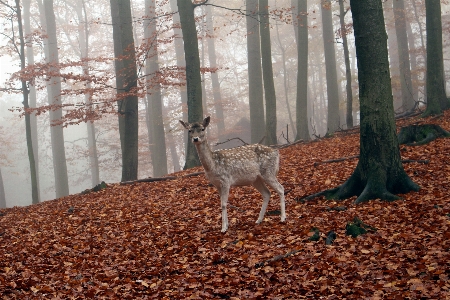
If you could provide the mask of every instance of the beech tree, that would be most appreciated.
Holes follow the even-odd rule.
[[[340,31],[342,39],[344,54],[345,67],[346,73],[346,91],[347,95],[346,112],[346,124],[347,128],[353,128],[353,95],[351,83],[352,83],[351,71],[348,46],[346,25],[345,22],[345,14],[349,11],[344,9],[344,0],[339,0],[339,6],[340,10],[339,14],[340,22]]]
[[[50,133],[51,131],[51,139],[55,185],[56,196],[57,198],[69,195],[69,188],[64,141],[63,126],[56,123],[62,119],[61,96],[61,77],[54,75],[59,73],[59,66],[58,43],[57,39],[55,15],[53,7],[53,0],[45,0],[43,3],[43,10],[45,18],[45,25],[47,37],[44,42],[46,60],[49,65],[49,72],[53,75],[47,83],[47,89],[49,105],[53,106],[57,109],[52,109],[49,111],[51,124]]]
[[[393,0],[393,9],[398,50],[398,57],[400,76],[400,80],[402,103],[402,107],[404,111],[408,111],[412,110],[415,106],[415,102],[413,96],[411,73],[410,61],[409,56],[409,50],[407,34],[406,21],[405,9],[403,0]]]
[[[247,14],[246,18],[247,40],[248,81],[248,88],[251,131],[251,143],[258,143],[265,135],[264,101],[262,78],[261,59],[260,36],[260,25],[258,15],[258,0],[246,0],[246,7]]]
[[[320,193],[331,199],[344,199],[357,195],[356,203],[365,202],[377,198],[390,201],[401,198],[396,195],[419,190],[419,186],[412,181],[403,169],[396,132],[393,104],[393,100],[389,67],[387,47],[387,37],[385,27],[381,0],[350,0],[353,21],[356,51],[358,59],[358,70],[359,92],[361,111],[360,138],[360,150],[359,161],[353,173],[347,181],[337,188],[325,191]]]
[[[4,185],[1,171],[1,167],[0,170],[0,208],[6,208],[6,201]]]
[[[427,108],[423,115],[424,116],[440,114],[445,110],[450,107],[450,102],[447,98],[445,92],[443,61],[442,40],[441,3],[440,5],[440,0],[425,0],[426,10],[426,30],[427,36],[426,43],[427,53],[426,80],[427,102]]]
[[[145,0],[145,10],[146,20],[144,20],[144,35],[146,46],[148,49],[146,61],[146,69],[147,81],[146,79],[147,92],[146,96],[149,104],[150,122],[150,127],[152,140],[150,147],[152,154],[153,176],[159,177],[168,173],[167,168],[166,141],[163,118],[163,108],[161,92],[161,87],[159,82],[161,78],[161,73],[159,69],[158,57],[158,37],[156,21],[155,2],[154,0]]]
[[[188,123],[198,122],[203,119],[202,94],[200,67],[200,61],[198,45],[198,41],[194,13],[194,9],[199,5],[191,3],[191,0],[177,0],[178,9],[183,37],[185,57],[186,67],[187,104],[188,108]],[[195,147],[189,139],[186,146],[186,161],[184,169],[186,169],[201,165]]]
[[[332,21],[331,0],[321,0],[321,10],[323,29],[323,36],[325,59],[327,90],[328,110],[327,119],[327,133],[331,134],[338,130],[340,125],[339,108],[339,99],[337,79],[336,60],[335,54],[333,25]]]
[[[297,59],[298,63],[297,80],[296,116],[296,121],[297,133],[296,140],[304,140],[306,141],[310,139],[308,124],[307,104],[308,100],[307,94],[308,88],[308,33],[307,10],[307,0],[300,0],[297,5],[297,18],[296,22],[298,30],[297,47],[297,52],[298,54]]]
[[[259,0],[260,33],[261,51],[261,56],[263,75],[266,117],[266,136],[265,143],[268,145],[272,145],[277,143],[277,136],[276,132],[277,126],[277,116],[276,96],[274,83],[274,79],[271,54],[272,55],[271,47],[270,30],[268,6],[268,0]]]
[[[121,181],[137,180],[138,164],[138,98],[136,94],[137,82],[137,74],[134,43],[131,12],[130,0],[110,0],[113,29],[114,50],[116,78],[116,84],[118,99],[119,129],[122,153],[122,177]]]

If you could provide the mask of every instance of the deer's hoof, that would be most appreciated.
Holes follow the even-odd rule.
[[[263,221],[258,219],[256,222],[256,224],[259,224]]]
[[[281,222],[285,222],[286,221],[286,217],[284,216],[285,217],[281,217]]]

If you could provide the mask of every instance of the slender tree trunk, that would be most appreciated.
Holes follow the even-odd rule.
[[[93,121],[89,121],[86,123],[87,127],[88,143],[90,172],[91,174],[91,186],[93,187],[100,184],[98,154],[96,142],[95,129],[95,125]],[[77,16],[79,21],[78,30],[79,35],[80,57],[82,61],[88,57],[89,49],[89,35],[87,13],[85,7],[85,0],[81,0],[77,3],[76,8]],[[89,110],[92,110],[92,93],[86,92],[84,96],[86,105],[87,105]],[[88,61],[83,66],[83,74],[86,76],[90,76]],[[91,88],[91,84],[89,81],[86,86],[88,90]]]
[[[264,99],[262,79],[261,58],[260,41],[260,37],[259,33],[260,29],[260,24],[258,18],[258,0],[246,0],[246,9],[248,13],[246,17],[247,35],[247,46],[249,93],[250,124],[251,128],[251,143],[258,143],[265,135]]]
[[[23,25],[25,41],[26,49],[26,60],[28,65],[34,65],[34,55],[32,43],[31,38],[31,14],[30,12],[31,0],[24,0],[22,4],[23,4]],[[39,174],[39,169],[38,140],[37,135],[37,118],[35,113],[31,113],[30,115],[31,137],[35,162],[36,173],[36,177],[38,193],[38,199],[40,199]],[[28,93],[29,104],[30,108],[36,108],[36,90],[33,84],[29,81],[28,86],[29,95]]]
[[[0,170],[0,208],[6,208],[6,201],[4,185],[1,171],[1,167]]]
[[[136,180],[138,172],[138,98],[135,93],[137,85],[137,74],[134,43],[132,25],[131,9],[130,0],[110,0],[113,29],[116,81],[117,95],[120,100],[118,101],[119,123],[119,130],[121,138],[122,158],[122,181]]]
[[[415,102],[413,97],[412,84],[410,63],[409,56],[409,50],[407,34],[405,9],[403,0],[393,0],[393,8],[397,41],[398,49],[398,56],[400,76],[400,81],[402,97],[402,106],[404,111],[408,111],[412,110],[415,106]]]
[[[261,50],[261,57],[263,74],[266,114],[266,137],[265,142],[269,145],[277,144],[277,122],[276,111],[277,113],[276,104],[276,96],[274,82],[273,77],[274,79],[271,56],[272,54],[271,47],[270,30],[268,6],[268,0],[259,0],[260,28]]]
[[[331,0],[321,0],[321,10],[323,29],[323,37],[325,57],[327,88],[328,111],[327,116],[327,133],[332,134],[339,129],[340,124],[339,111],[339,102],[337,78],[337,74],[335,52],[334,41],[335,43],[333,28],[332,17]]]
[[[168,173],[167,168],[166,141],[163,118],[163,108],[161,92],[161,87],[159,83],[161,74],[159,68],[158,57],[157,30],[156,25],[155,0],[145,0],[145,14],[148,20],[144,20],[144,35],[149,48],[146,60],[146,73],[148,77],[146,82],[147,88],[147,98],[149,102],[149,106],[151,115],[151,120],[152,138],[153,142],[151,146],[153,155],[152,154],[153,176],[159,177]]]
[[[35,204],[40,202],[39,179],[38,147],[37,130],[37,119],[34,113],[26,114],[25,120],[27,124],[27,116],[29,117],[31,136],[30,142],[33,153],[35,175],[31,174],[32,182],[32,203]],[[23,0],[23,36],[20,38],[24,38],[24,47],[27,47],[25,51],[26,53],[26,58],[28,65],[34,64],[34,56],[32,44],[30,39],[31,29],[30,20],[31,22],[30,10],[31,0]],[[36,90],[32,83],[28,82],[28,88],[22,85],[23,92],[28,93],[27,100],[27,105],[32,108],[36,107]],[[33,182],[33,176],[36,176],[36,183]],[[37,191],[33,191],[34,187],[33,186],[35,183]],[[25,67],[25,61],[23,61],[22,69]],[[36,200],[33,193],[37,193]],[[20,10],[20,2],[17,9]],[[30,173],[34,172],[30,168]],[[18,1],[16,1],[16,6],[18,5]],[[22,21],[19,17],[19,23]],[[31,159],[29,160],[31,165]]]
[[[341,33],[343,42],[344,56],[346,72],[346,91],[347,95],[346,112],[346,122],[347,128],[353,128],[353,114],[352,116],[353,108],[353,97],[352,86],[351,69],[350,64],[349,53],[346,28],[345,24],[345,20],[344,20],[346,12],[344,8],[344,0],[339,0],[340,12],[340,19]]]
[[[400,198],[394,194],[400,194],[418,190],[419,186],[411,181],[402,166],[398,142],[396,133],[392,95],[392,89],[390,77],[387,47],[387,38],[383,15],[382,0],[350,0],[351,5],[356,48],[358,60],[358,74],[361,108],[360,151],[359,162],[350,178],[341,186],[326,193],[327,198],[344,199],[358,194],[357,203],[364,202],[377,198],[390,201]]]
[[[424,116],[440,114],[444,110],[450,108],[450,103],[446,96],[445,91],[443,63],[442,38],[441,7],[440,0],[425,0],[426,10],[426,27],[427,39],[426,43],[427,55],[426,85],[427,95],[427,108],[423,115]]]
[[[217,127],[219,135],[224,133],[225,129],[225,124],[223,107],[218,72],[211,73],[211,80],[213,92],[214,105],[216,114],[217,123]],[[206,6],[206,22],[208,34],[207,42],[208,48],[209,65],[211,69],[217,68],[217,62],[215,45],[214,38],[214,30],[211,6]]]
[[[184,69],[186,66],[184,54],[183,38],[182,31],[180,27],[180,21],[178,11],[177,0],[170,0],[171,11],[175,14],[172,15],[173,19],[173,25],[174,23],[173,29],[174,35],[175,53],[176,57],[177,65],[179,69]],[[188,116],[187,115],[187,90],[185,85],[180,85],[180,94],[182,109],[182,116],[183,120],[187,120]],[[185,149],[187,149],[188,142],[188,131],[184,130],[183,129],[184,145],[186,145]]]
[[[55,181],[56,198],[58,198],[69,195],[69,187],[65,152],[63,128],[61,125],[54,125],[54,123],[60,121],[62,117],[62,109],[58,108],[50,111],[51,133],[51,139],[53,159],[53,165]],[[51,65],[48,72],[56,74],[59,72],[58,64],[59,64],[58,50],[56,30],[56,24],[53,6],[53,0],[45,0],[43,3],[45,14],[46,26],[46,30],[48,37],[46,41],[48,53],[46,56],[47,62]],[[57,107],[62,104],[61,97],[61,78],[58,76],[52,76],[47,87],[49,104]]]
[[[198,122],[203,119],[202,92],[200,69],[200,63],[198,43],[194,14],[194,9],[195,7],[190,0],[177,0],[178,9],[183,36],[186,67],[187,100],[188,112],[188,123]],[[190,139],[187,144],[185,169],[191,168],[200,165],[200,163],[195,147]]]
[[[308,115],[307,111],[308,101],[307,93],[308,89],[308,32],[307,9],[307,0],[302,0],[297,2],[297,15],[296,26],[298,34],[297,43],[297,58],[298,62],[297,81],[296,115],[296,127],[297,131],[296,140],[310,140],[308,124]]]

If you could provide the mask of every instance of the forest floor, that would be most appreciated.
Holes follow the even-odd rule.
[[[355,206],[353,198],[338,202],[320,198],[303,203],[299,199],[307,195],[342,184],[355,169],[357,157],[329,164],[324,161],[359,155],[359,130],[350,130],[319,141],[293,145],[281,150],[281,167],[279,179],[286,189],[287,221],[281,224],[279,215],[268,214],[260,225],[255,224],[262,202],[260,194],[251,187],[235,188],[231,190],[228,210],[230,225],[227,233],[221,233],[220,201],[216,189],[208,183],[204,175],[182,177],[187,174],[203,170],[198,168],[173,174],[173,180],[128,185],[112,184],[98,192],[74,195],[34,205],[0,210],[0,294],[3,299],[145,299],[149,298],[166,299],[406,299],[450,299],[450,139],[438,139],[424,146],[400,146],[402,159],[429,160],[428,164],[417,162],[404,163],[405,172],[421,187],[420,191],[401,195],[403,200],[384,202],[377,200]],[[439,117],[423,119],[415,117],[398,121],[398,127],[416,123],[435,123],[450,131],[450,111]],[[345,227],[356,217],[376,229],[354,238],[345,234]],[[337,236],[332,245],[325,245],[325,234],[333,229]],[[279,210],[279,199],[273,192],[268,211]],[[321,231],[320,241],[310,241],[312,227]]]

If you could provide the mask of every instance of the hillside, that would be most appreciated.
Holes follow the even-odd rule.
[[[390,203],[375,200],[361,205],[353,204],[354,198],[339,202],[317,199],[304,203],[297,201],[302,197],[343,183],[356,166],[357,158],[330,163],[324,161],[357,155],[359,151],[359,135],[356,129],[319,141],[294,145],[280,150],[282,159],[279,179],[286,189],[287,223],[281,223],[278,215],[268,214],[261,225],[255,224],[262,202],[260,194],[252,187],[236,188],[231,190],[228,211],[231,226],[226,234],[220,232],[220,201],[216,189],[209,185],[204,175],[182,177],[187,174],[202,170],[198,168],[174,174],[175,180],[127,185],[111,184],[104,190],[83,195],[75,195],[26,207],[17,207],[0,210],[0,294],[5,299],[80,299],[84,298],[109,299],[187,299],[299,299],[303,298],[346,299],[450,299],[450,139],[439,139],[423,146],[401,146],[402,159],[429,160],[428,164],[417,162],[404,163],[407,174],[422,187],[419,192],[402,195],[404,199]],[[356,217],[377,230],[355,238],[345,235],[345,226]],[[417,117],[399,121],[398,126],[419,122],[435,123],[450,131],[450,111],[443,116],[422,120]],[[320,230],[322,237],[332,229],[337,235],[332,245],[326,245],[323,238],[316,242],[309,241],[313,227]],[[278,197],[273,194],[268,211],[279,209]]]

